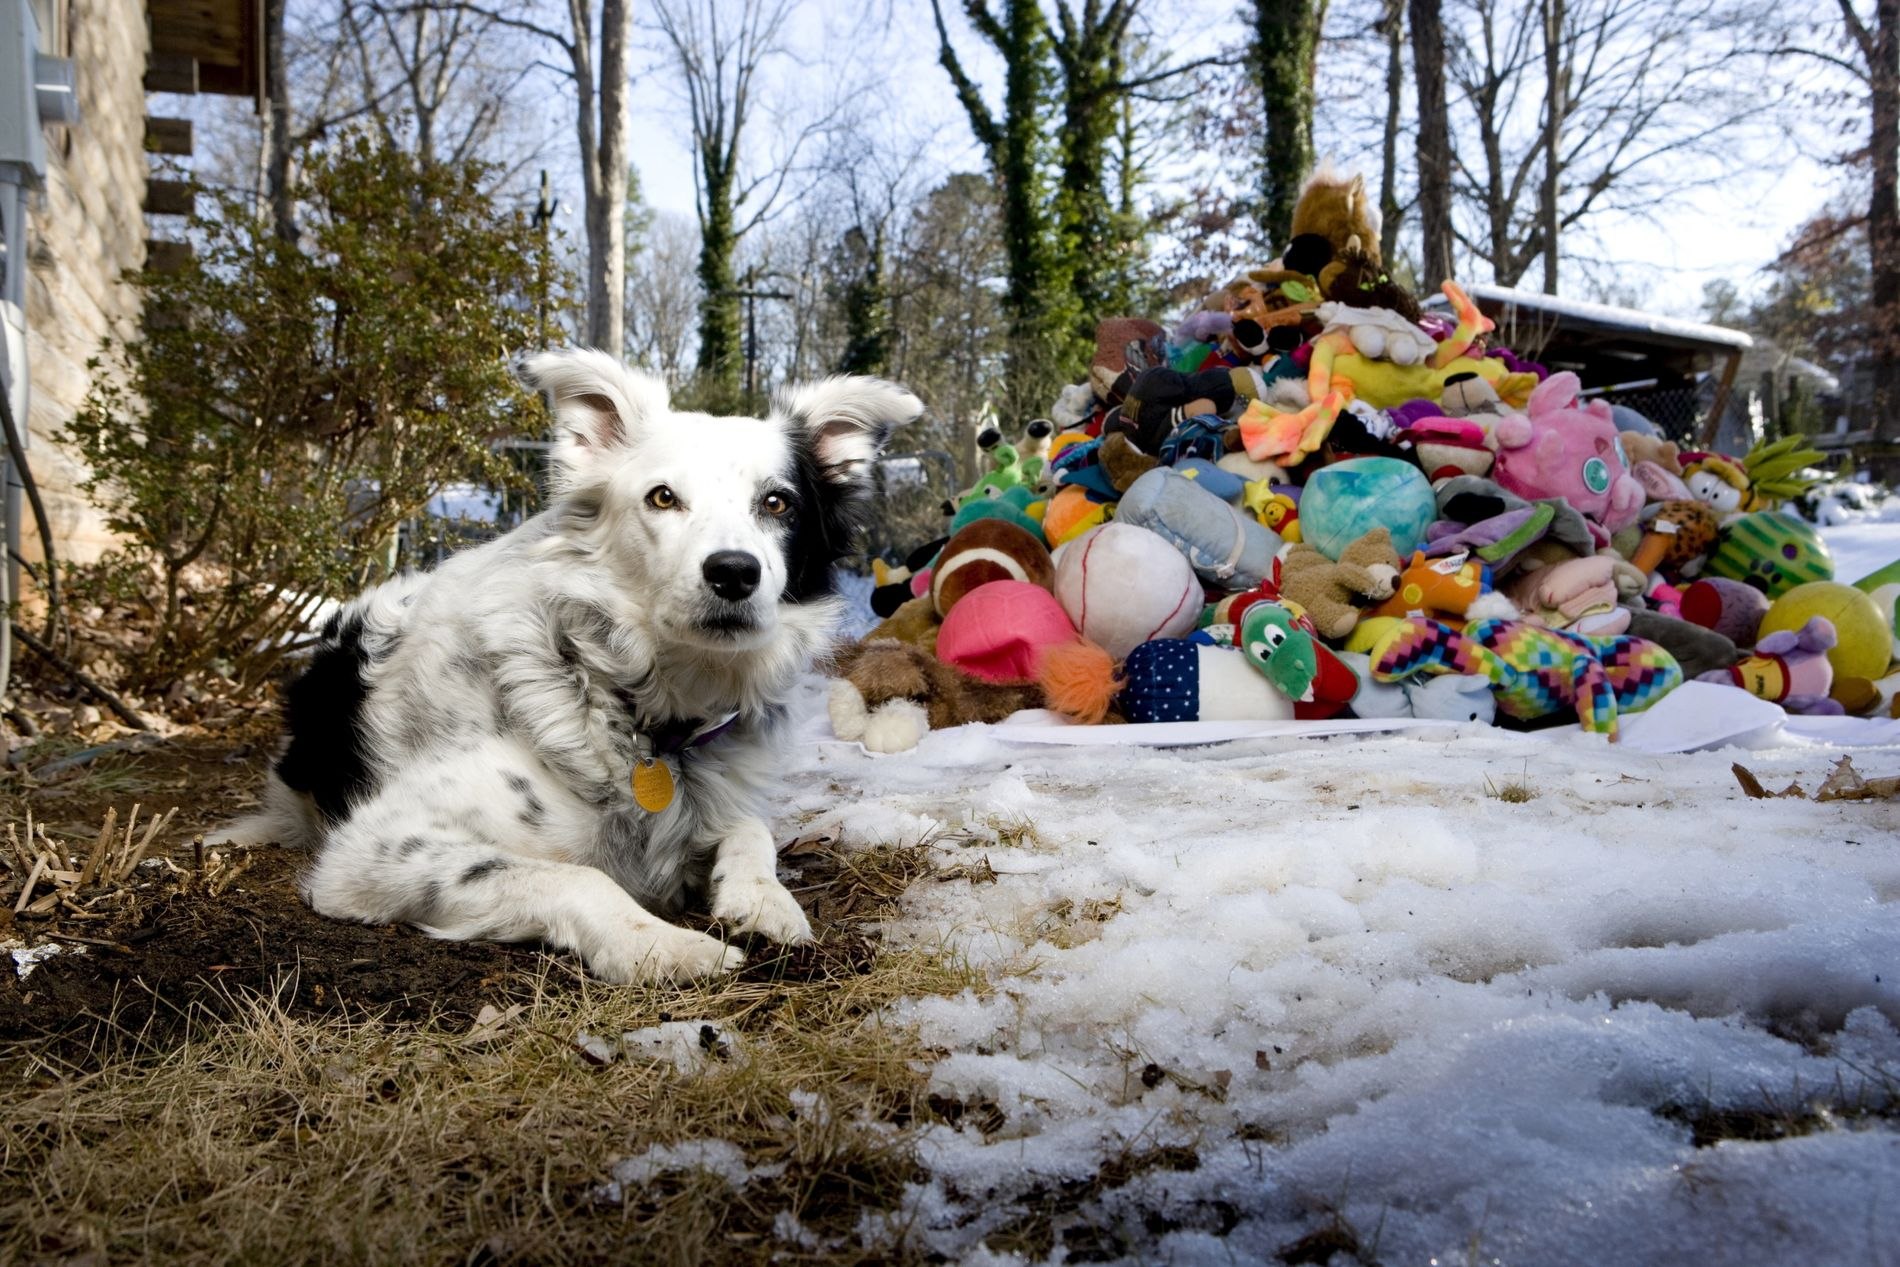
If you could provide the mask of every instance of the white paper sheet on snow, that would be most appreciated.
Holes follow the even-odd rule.
[[[1780,706],[1729,686],[1688,680],[1643,712],[1620,718],[1619,746],[1648,753],[1680,753],[1730,745],[1746,748],[1809,744],[1843,747],[1900,745],[1900,720],[1832,716],[1806,716],[1786,713]]]
[[[1049,710],[1024,710],[995,725],[961,728],[1009,742],[1044,745],[1177,747],[1224,743],[1257,738],[1289,737],[1304,738],[1345,734],[1455,728],[1459,723],[1437,720],[1404,718],[1382,719],[1337,718],[1328,720],[1234,721],[1130,724],[1094,726],[1069,723]]]
[[[1725,745],[1752,747],[1775,742],[1789,717],[1780,706],[1733,687],[1687,680],[1643,712],[1620,716],[1618,746],[1646,753],[1678,753]]]
[[[1816,744],[1839,747],[1900,746],[1900,721],[1846,717],[1810,717],[1786,714],[1779,706],[1728,686],[1687,681],[1646,711],[1621,717],[1618,747],[1647,754],[1675,754],[1727,746],[1755,749],[1778,746]],[[1024,710],[998,724],[973,724],[932,733],[933,741],[952,734],[977,735],[1013,743],[1055,746],[1137,747],[1165,748],[1209,745],[1264,738],[1308,738],[1421,730],[1454,730],[1466,723],[1410,718],[1155,723],[1095,726],[1070,723],[1048,710]],[[1576,726],[1565,726],[1530,732],[1525,739],[1551,741],[1583,734]]]

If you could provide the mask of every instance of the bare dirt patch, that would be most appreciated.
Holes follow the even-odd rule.
[[[300,899],[293,883],[303,857],[285,850],[261,849],[250,854],[244,874],[222,893],[167,884],[139,900],[120,920],[82,924],[55,920],[40,928],[22,922],[17,931],[29,935],[87,937],[37,965],[26,979],[0,973],[0,1042],[72,1035],[110,1017],[117,1027],[148,1033],[176,1021],[197,1005],[217,1010],[246,988],[277,997],[292,1016],[377,1015],[396,1021],[468,1021],[500,992],[512,974],[533,966],[535,950],[482,943],[440,943],[403,927],[344,924],[316,916]]]

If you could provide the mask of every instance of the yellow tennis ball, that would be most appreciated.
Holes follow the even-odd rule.
[[[1761,624],[1757,639],[1779,631],[1798,631],[1811,617],[1822,616],[1834,625],[1838,644],[1827,654],[1836,676],[1875,679],[1885,676],[1894,649],[1893,634],[1870,595],[1841,582],[1819,581],[1796,586],[1774,600]]]

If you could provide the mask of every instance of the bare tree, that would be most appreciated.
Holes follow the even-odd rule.
[[[1775,8],[1763,16],[1770,65],[1786,61],[1821,67],[1846,81],[1866,127],[1866,145],[1848,156],[1867,170],[1865,213],[1863,218],[1839,217],[1835,235],[1864,230],[1867,267],[1865,319],[1858,324],[1871,381],[1870,415],[1874,434],[1869,465],[1877,478],[1900,482],[1900,0],[1835,0],[1840,22],[1823,25],[1817,12]]]
[[[1731,172],[1741,147],[1731,144],[1740,129],[1766,106],[1756,84],[1740,73],[1748,54],[1738,51],[1738,6],[1728,0],[1543,0],[1475,0],[1446,31],[1448,81],[1459,99],[1463,137],[1454,156],[1455,231],[1458,243],[1487,265],[1498,284],[1515,286],[1542,257],[1547,288],[1556,285],[1556,262],[1566,254],[1564,240],[1607,211],[1644,212]]]
[[[672,388],[682,386],[692,374],[696,326],[699,310],[699,290],[696,271],[700,237],[693,219],[681,213],[656,212],[628,262],[627,299],[628,352],[634,362],[662,376]]]
[[[325,0],[292,8],[285,0],[265,0],[268,99],[261,155],[250,149],[240,127],[205,149],[195,164],[199,174],[228,185],[239,185],[238,166],[257,169],[280,237],[297,239],[297,152],[340,129],[360,125],[374,126],[392,144],[415,153],[428,162],[478,157],[503,166],[502,179],[540,152],[542,138],[507,134],[522,118],[515,92],[529,71],[513,33],[487,15],[451,0]]]
[[[287,0],[266,0],[264,11],[266,27],[265,36],[268,103],[266,172],[267,192],[278,238],[294,242],[298,235],[291,181],[292,146],[290,137],[291,113],[288,66],[285,48],[287,33]]]
[[[498,10],[464,0],[421,0],[403,7],[464,11],[502,27],[529,34],[559,49],[563,62],[537,64],[573,84],[576,95],[575,125],[583,183],[583,216],[588,243],[585,341],[592,346],[617,352],[625,346],[626,197],[630,159],[629,56],[633,27],[631,0],[600,0],[597,12],[590,0],[566,0],[565,26],[556,26],[532,14],[530,5]]]
[[[1405,24],[1405,0],[1382,0],[1381,12],[1375,27],[1385,46],[1385,111],[1381,133],[1381,170],[1379,201],[1381,216],[1381,259],[1388,261],[1395,260],[1404,209],[1398,195],[1398,164],[1403,116]]]
[[[382,85],[375,95],[401,111],[381,107],[370,113],[388,141],[410,148],[426,162],[458,161],[489,152],[516,90],[534,68],[520,59],[512,41],[502,49],[504,30],[492,19],[459,5],[420,1],[392,5],[383,0],[342,0],[340,18],[366,86]]]
[[[1544,292],[1555,295],[1558,291],[1560,223],[1559,195],[1563,164],[1562,143],[1564,118],[1569,94],[1563,55],[1565,37],[1564,0],[1541,0],[1542,9],[1545,80],[1543,152],[1544,171],[1540,187],[1539,219],[1547,248],[1543,253]]]
[[[802,123],[792,123],[771,161],[752,165],[746,151],[756,111],[761,110],[762,69],[787,53],[786,24],[794,8],[791,0],[655,0],[652,18],[670,51],[688,107],[694,154],[695,196],[701,236],[700,261],[701,311],[697,364],[709,390],[730,395],[737,391],[742,351],[735,258],[742,240],[779,210],[789,182],[808,176],[800,161],[802,150],[830,127],[830,113],[822,106]]]
[[[892,252],[892,374],[932,405],[932,422],[940,421],[943,429],[931,435],[927,426],[908,441],[915,448],[938,447],[964,458],[970,426],[981,408],[1001,395],[1011,323],[994,281],[1006,268],[1001,199],[993,181],[981,174],[961,173],[947,178],[918,203],[904,222]]]
[[[1446,81],[1446,49],[1441,0],[1408,0],[1418,107],[1418,204],[1422,242],[1421,290],[1432,290],[1453,276],[1452,155]]]
[[[291,23],[288,0],[265,0],[264,15],[268,99],[261,155],[257,164],[263,180],[262,194],[270,206],[277,235],[292,243],[298,239],[295,157],[297,150],[330,131],[382,108],[394,96],[393,88],[357,78],[347,42],[338,37],[337,15],[332,10],[302,13],[298,22]],[[232,170],[218,168],[234,151],[247,148],[241,129],[231,143],[210,147],[202,171],[232,187],[252,187]],[[293,82],[308,88],[301,110],[291,94]]]

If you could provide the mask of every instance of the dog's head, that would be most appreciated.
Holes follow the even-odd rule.
[[[792,609],[829,597],[833,565],[848,552],[868,499],[871,465],[894,427],[918,417],[923,405],[903,388],[869,377],[836,377],[778,394],[766,419],[672,411],[664,384],[597,351],[570,349],[533,354],[519,365],[523,381],[546,396],[556,420],[555,493],[569,523],[587,538],[599,562],[643,597],[648,618],[682,641],[715,650],[754,648],[770,640]]]

